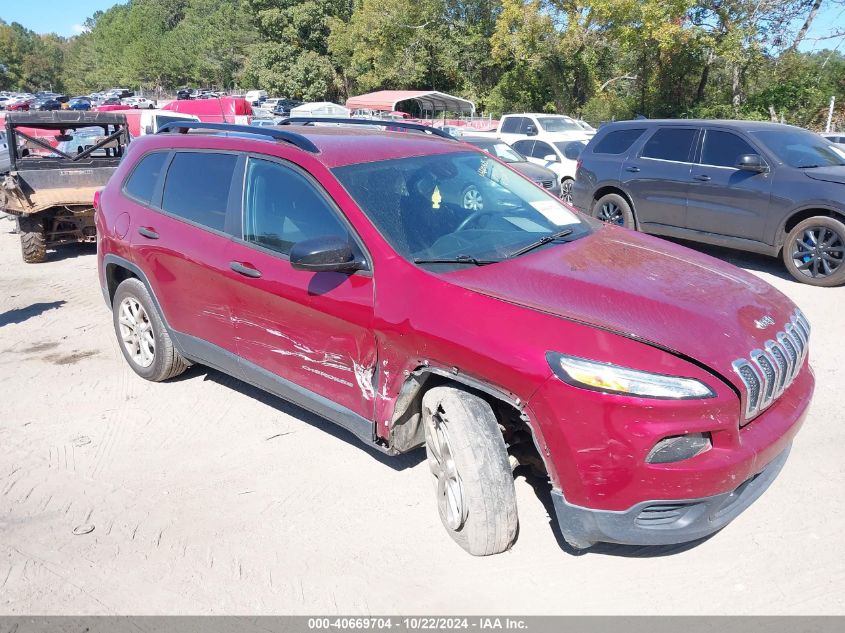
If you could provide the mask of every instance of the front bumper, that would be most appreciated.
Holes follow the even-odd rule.
[[[643,501],[624,511],[596,510],[569,504],[559,489],[552,490],[552,498],[559,527],[567,543],[578,549],[588,548],[597,542],[604,542],[637,545],[661,545],[682,543],[698,539],[714,533],[724,527],[752,504],[771,484],[782,469],[791,448],[791,444],[760,471],[731,491],[705,498]]]

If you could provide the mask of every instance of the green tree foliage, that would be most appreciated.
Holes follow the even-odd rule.
[[[470,97],[486,113],[526,110],[565,112],[598,121],[642,115],[653,117],[725,117],[774,118],[812,127],[824,121],[830,96],[845,106],[845,57],[835,50],[801,54],[798,47],[821,9],[845,0],[130,0],[90,17],[82,34],[69,39],[36,34],[17,24],[0,23],[0,88],[31,89],[50,87],[78,93],[116,85],[153,89],[183,86],[261,88],[276,95],[309,100],[342,100],[351,95],[378,89],[434,89]]]
[[[63,75],[65,50],[67,46],[66,40],[55,35],[39,35],[16,23],[9,25],[0,20],[0,90],[18,89],[32,91],[51,88],[55,90],[63,89]]]
[[[261,37],[253,47],[247,74],[252,83],[274,93],[307,100],[332,99],[337,98],[341,88],[338,75],[328,55],[328,42],[331,21],[335,19],[348,20],[351,14],[351,7],[348,0],[246,0],[245,4]]]

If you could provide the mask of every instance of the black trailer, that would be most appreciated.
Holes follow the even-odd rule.
[[[95,192],[103,187],[117,168],[127,148],[130,138],[125,114],[113,112],[50,111],[36,112],[7,113],[5,126],[9,160],[9,172],[0,177],[0,211],[17,216],[24,262],[33,263],[46,261],[47,249],[69,243],[92,242],[96,239],[93,202]]]

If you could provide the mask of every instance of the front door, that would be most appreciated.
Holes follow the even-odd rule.
[[[668,126],[658,128],[645,143],[640,153],[625,160],[620,177],[624,189],[631,197],[638,222],[645,232],[650,229],[649,224],[679,227],[683,227],[686,210],[686,201],[691,165],[691,157],[698,130],[694,128]]]
[[[736,168],[738,157],[747,154],[761,154],[748,141],[731,131],[707,128],[704,133],[700,159],[692,168],[688,193],[687,228],[712,233],[762,241],[770,208],[771,174],[745,171]]]
[[[294,243],[324,236],[336,236],[348,239],[363,257],[363,252],[342,214],[315,180],[296,165],[287,161],[250,158],[247,162],[243,196],[243,239],[235,241],[230,264],[241,271],[240,284],[232,307],[239,354],[245,361],[244,373],[260,371],[254,381],[272,389],[264,380],[277,380],[283,392],[291,382],[371,421],[374,413],[376,346],[371,327],[373,315],[374,287],[371,271],[358,271],[353,274],[330,272],[317,273],[293,270],[288,256]]]

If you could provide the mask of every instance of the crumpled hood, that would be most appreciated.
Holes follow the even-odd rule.
[[[554,245],[499,264],[461,270],[448,274],[448,280],[465,288],[564,318],[585,323],[649,342],[694,359],[710,367],[740,387],[731,365],[734,360],[748,357],[751,350],[759,348],[788,322],[796,307],[791,301],[767,283],[738,268],[692,250],[657,238],[615,227],[604,227],[585,237],[569,243]],[[759,321],[767,315],[774,319],[774,326]]]
[[[841,184],[845,184],[845,166],[831,166],[827,167],[822,167],[803,170],[806,176],[814,180]]]

